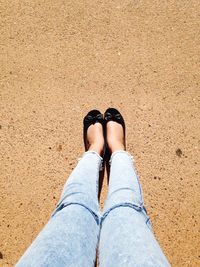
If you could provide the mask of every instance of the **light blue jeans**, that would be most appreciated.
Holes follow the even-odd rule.
[[[105,206],[103,213],[100,213],[98,199],[98,191],[99,173],[102,163],[102,159],[95,151],[87,151],[83,156],[70,176],[65,185],[59,202],[55,211],[46,225],[16,265],[18,267],[94,267],[96,259],[96,252],[98,247],[99,253],[99,267],[159,267],[170,266],[152,232],[150,221],[145,209],[140,184],[133,164],[133,160],[129,153],[122,151],[118,151],[112,154],[110,162],[111,166],[110,173],[109,190]]]

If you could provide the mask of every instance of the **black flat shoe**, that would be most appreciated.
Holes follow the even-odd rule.
[[[85,149],[86,152],[88,149],[87,132],[87,131],[90,125],[97,123],[97,122],[102,124],[103,128],[104,127],[104,123],[103,114],[98,110],[92,110],[84,117],[83,122],[83,137]]]
[[[106,130],[106,124],[110,121],[114,121],[122,125],[124,134],[124,146],[126,149],[125,133],[125,122],[123,117],[119,111],[117,109],[113,108],[109,108],[105,111],[104,116],[105,126],[104,126]],[[106,151],[107,149],[106,154],[110,154],[108,149],[108,145],[105,146],[107,146]]]

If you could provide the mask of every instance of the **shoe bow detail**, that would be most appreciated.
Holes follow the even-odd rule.
[[[98,122],[102,123],[103,121],[103,115],[101,114],[99,114],[95,116],[87,115],[84,120],[85,122],[86,123],[91,125],[92,124],[96,124],[94,123]]]
[[[114,121],[118,122],[119,124],[122,120],[122,118],[121,114],[116,114],[106,113],[105,119],[107,122],[111,120]]]

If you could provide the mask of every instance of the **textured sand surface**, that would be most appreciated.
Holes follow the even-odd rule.
[[[127,0],[105,1],[85,0],[75,1],[49,0],[31,1],[19,0],[9,1],[5,0],[0,2],[0,84],[1,109],[0,132],[1,136],[0,219],[0,266],[13,266],[48,220],[58,200],[64,183],[83,151],[82,136],[82,118],[90,109],[97,108],[103,111],[110,106],[118,107],[125,117],[127,128],[127,150],[134,155],[143,190],[146,206],[151,218],[156,236],[172,266],[200,266],[199,236],[200,220],[200,105],[199,73],[200,61],[200,4],[198,0],[151,1]],[[100,203],[105,199],[107,187],[105,182]]]

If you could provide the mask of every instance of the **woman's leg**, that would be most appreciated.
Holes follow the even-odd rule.
[[[99,257],[100,267],[134,267],[146,267],[150,266],[155,267],[159,267],[170,266],[152,232],[149,219],[145,210],[140,186],[138,178],[133,165],[133,161],[130,155],[124,151],[118,151],[113,154],[111,158],[111,169],[109,185],[109,191],[102,220],[99,249],[100,253]]]
[[[124,151],[125,147],[125,140],[123,128],[119,123],[110,120],[107,124],[107,144],[112,154],[111,159],[111,169],[110,176],[108,197],[105,205],[104,212],[101,223],[101,228],[99,250],[100,252],[99,257],[100,267],[151,267],[163,267],[170,266],[154,236],[151,229],[150,222],[145,210],[142,195],[140,184],[134,167],[132,157],[128,153]]]
[[[102,159],[95,151],[89,151],[85,153],[72,173],[64,187],[60,202],[48,223],[43,229],[16,265],[18,267],[93,267],[95,262],[97,245],[99,233],[99,207],[97,194],[98,186],[99,170],[101,165]]]

